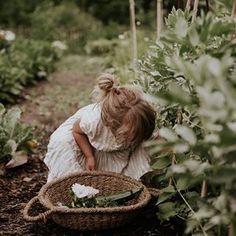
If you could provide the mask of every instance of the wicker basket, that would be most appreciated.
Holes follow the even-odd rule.
[[[58,224],[71,229],[82,230],[98,230],[112,228],[121,226],[129,222],[149,203],[151,196],[147,188],[140,182],[117,173],[109,172],[93,171],[95,172],[85,172],[73,174],[59,179],[43,186],[38,195],[30,200],[23,212],[24,218],[29,221],[37,221],[42,220],[46,221],[46,219],[50,217]],[[136,199],[131,201],[129,205],[123,206],[104,208],[78,208],[68,209],[56,206],[58,202],[68,203],[72,201],[69,192],[70,186],[75,183],[78,183],[91,186],[99,190],[99,194],[104,196],[142,186],[144,189]],[[30,216],[29,211],[32,206],[37,200],[46,208],[49,210],[36,216]]]

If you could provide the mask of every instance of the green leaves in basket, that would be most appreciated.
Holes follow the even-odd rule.
[[[72,191],[70,192],[72,197],[72,202],[70,207],[75,208],[79,208],[84,207],[88,208],[101,207],[113,207],[117,206],[124,205],[129,201],[135,198],[142,192],[143,188],[142,186],[141,188],[137,188],[130,190],[122,192],[107,196],[93,197],[95,196],[90,197],[86,196],[81,198],[77,197],[75,193]]]
[[[98,197],[97,196],[96,201],[98,205],[103,205],[105,202],[105,204],[110,203],[115,203],[117,205],[122,205],[138,196],[141,192],[143,189],[143,187],[139,188],[134,189],[119,193],[114,194],[109,196],[103,197]]]

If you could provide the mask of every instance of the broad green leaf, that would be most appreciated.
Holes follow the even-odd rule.
[[[229,122],[228,124],[227,122],[227,127],[232,131],[236,133],[236,122]]]
[[[173,83],[168,86],[169,92],[166,93],[166,98],[170,100],[171,102],[172,100],[174,101],[184,105],[187,105],[191,103],[191,99],[190,95],[179,86]]]
[[[15,152],[14,155],[13,155],[11,160],[6,164],[6,168],[13,168],[24,164],[27,163],[28,159],[28,155],[25,152],[21,151],[17,151],[19,152]]]
[[[174,142],[178,140],[177,136],[171,129],[163,127],[163,128],[160,129],[159,132],[160,137],[164,138],[169,141]]]
[[[214,58],[210,58],[212,59],[209,59],[208,64],[208,68],[209,70],[213,75],[217,77],[218,76],[222,76],[221,61],[218,60]]]
[[[198,45],[200,40],[199,36],[196,29],[192,27],[188,32],[188,34],[190,42],[192,45],[194,47]]]
[[[169,219],[177,214],[175,210],[175,204],[172,202],[166,202],[164,203],[159,205],[158,208],[159,212],[157,213],[159,217],[160,220],[169,220]]]
[[[160,158],[156,161],[155,162],[151,167],[154,169],[161,169],[165,168],[171,164],[171,160],[170,156],[165,156],[161,158]]]
[[[162,192],[158,198],[158,200],[156,204],[157,205],[161,204],[167,200],[168,200],[176,194],[176,192],[172,193],[171,193],[164,192],[163,194]]]
[[[175,128],[176,133],[182,137],[180,138],[182,138],[190,144],[192,145],[196,144],[197,141],[196,136],[192,129],[188,127],[181,125],[176,125]]]
[[[190,176],[182,176],[177,180],[176,187],[180,190],[184,190],[188,189],[191,184],[190,181],[191,183],[191,178],[188,177]]]
[[[183,17],[179,17],[177,20],[175,27],[175,32],[178,37],[178,38],[182,38],[186,36],[188,27],[188,23],[187,22]]]
[[[9,139],[3,147],[3,148],[2,152],[6,154],[13,155],[14,155],[18,146],[15,140]]]
[[[5,106],[4,108],[3,104],[0,103],[0,122],[1,122],[3,114],[5,113]]]
[[[151,156],[156,155],[156,154],[161,152],[163,149],[163,147],[160,143],[160,146],[158,143],[157,145],[151,148],[150,147],[149,153]]]
[[[188,144],[184,143],[178,143],[174,145],[173,148],[173,152],[178,154],[182,154],[188,151],[190,147],[189,146]]]
[[[176,192],[176,191],[172,185],[169,185],[168,187],[161,189],[161,193],[165,193],[164,192],[168,193],[172,193]]]
[[[187,171],[186,167],[184,165],[180,165],[176,164],[176,165],[171,166],[170,170],[174,173],[181,174],[188,172]]]
[[[230,183],[235,183],[236,179],[236,168],[232,166],[220,166],[215,168],[214,168],[213,172],[210,177],[210,179],[212,183],[225,184],[230,185]]]
[[[12,138],[16,124],[19,122],[21,114],[21,110],[18,108],[13,108],[9,110],[8,111],[5,116],[4,119],[4,123],[2,124],[6,127],[5,128],[9,134],[9,137]]]

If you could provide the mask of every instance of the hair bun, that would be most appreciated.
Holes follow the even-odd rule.
[[[103,91],[106,93],[108,93],[113,88],[115,81],[115,77],[113,75],[106,73],[103,74],[98,77],[98,87]]]

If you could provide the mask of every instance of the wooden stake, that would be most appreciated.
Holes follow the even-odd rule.
[[[233,228],[232,223],[231,223],[228,228],[228,236],[234,236]]]
[[[180,0],[177,0],[177,9],[179,9],[181,4],[180,5]]]
[[[158,42],[160,38],[160,34],[162,29],[162,0],[157,0],[157,9],[156,22],[157,32],[156,39]]]
[[[132,53],[133,65],[136,72],[136,65],[138,56],[137,49],[137,40],[136,31],[135,14],[135,4],[134,0],[129,0],[130,8],[130,21],[132,36]]]
[[[199,2],[199,0],[195,0],[194,3],[193,14],[192,18],[192,22],[194,22],[195,19],[197,14]]]
[[[210,9],[209,2],[209,0],[206,0],[206,7],[207,13]]]
[[[193,0],[187,0],[186,7],[186,9],[190,10],[190,5],[192,1]]]
[[[231,17],[232,19],[236,19],[236,0],[234,0],[232,12]]]
[[[201,193],[201,198],[203,198],[207,196],[208,184],[206,180],[203,180],[202,184]]]

